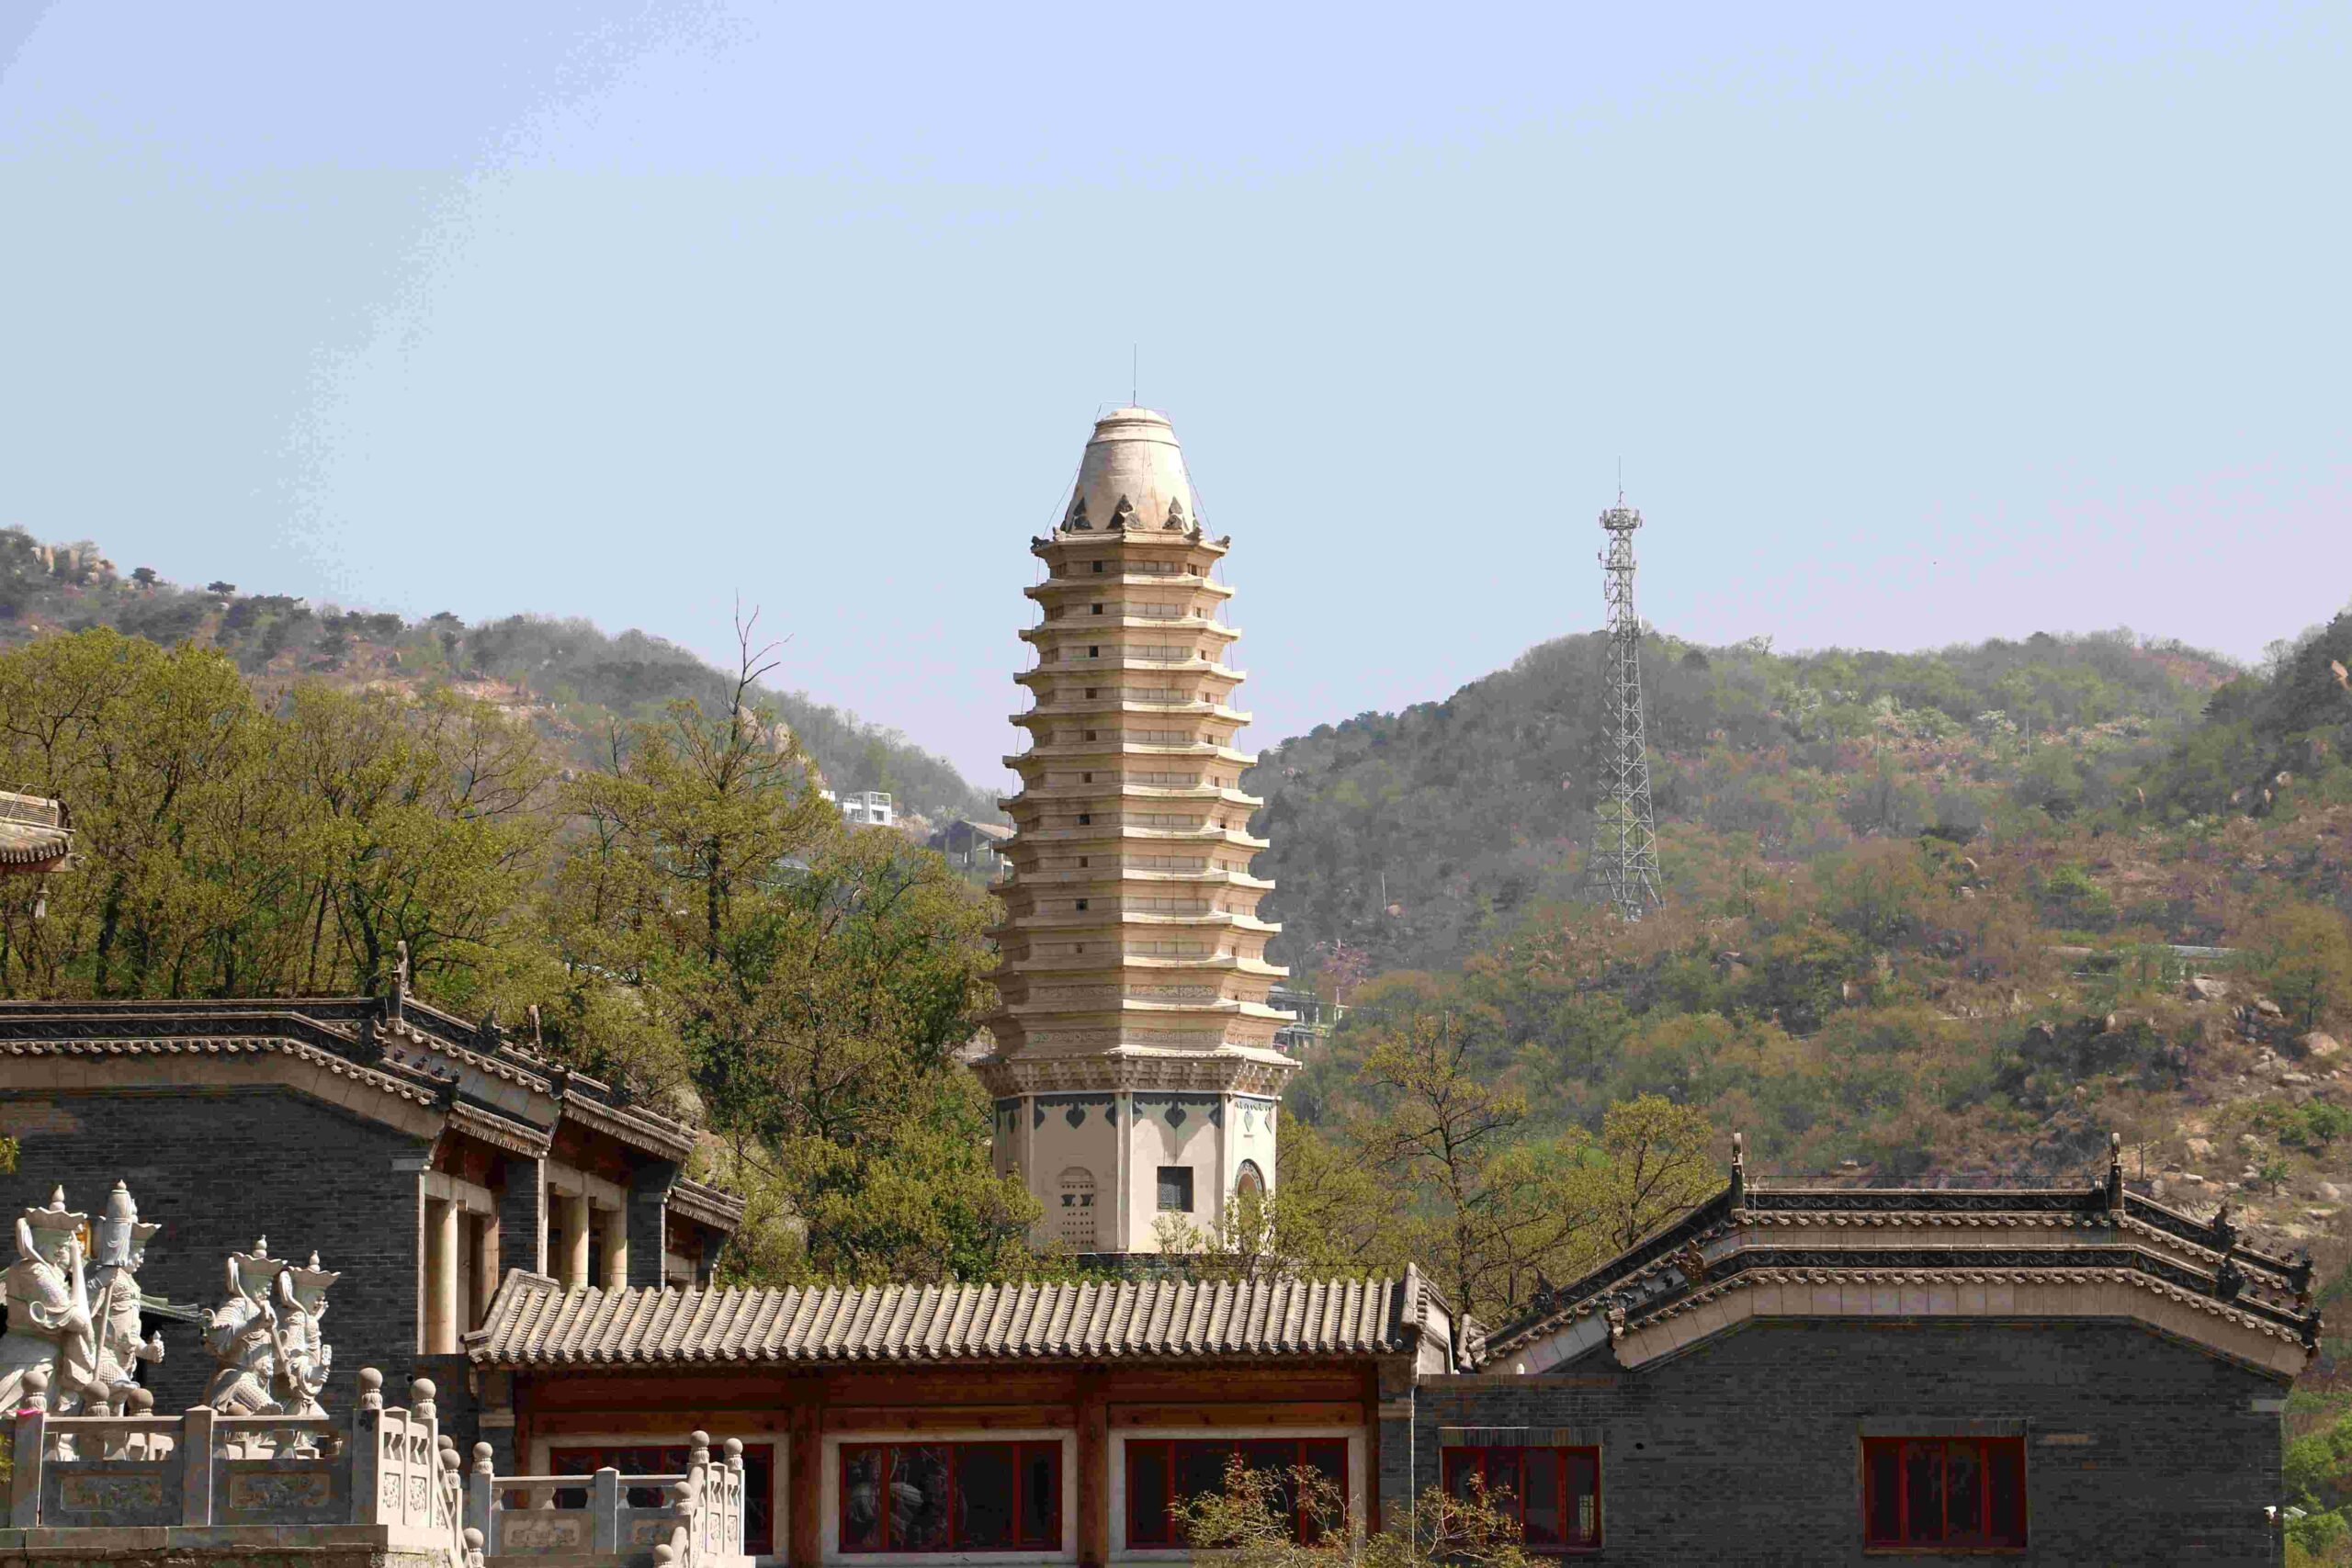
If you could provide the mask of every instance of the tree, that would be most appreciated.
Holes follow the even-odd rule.
[[[560,962],[559,993],[545,1005],[568,1052],[616,1064],[638,1080],[692,1097],[718,1139],[718,1173],[747,1192],[754,1213],[724,1267],[746,1280],[1000,1277],[1031,1266],[1024,1243],[1038,1209],[1019,1181],[995,1175],[988,1150],[990,1111],[956,1056],[989,1005],[987,896],[958,878],[944,859],[890,834],[851,834],[812,785],[799,745],[753,690],[773,661],[739,622],[739,669],[723,715],[685,700],[612,737],[608,765],[575,783],[570,795],[579,821],[546,903],[549,939]]]
[[[2352,996],[2352,942],[2344,917],[2323,906],[2291,900],[2277,904],[2258,915],[2245,939],[2256,975],[2280,1007],[2300,1014],[2302,1029],[2315,1028],[2322,1014]]]
[[[135,569],[131,574],[132,581],[142,589],[153,589],[160,581],[159,575],[153,568],[142,566]]]
[[[234,594],[237,591],[237,585],[223,581],[216,580],[208,584],[206,590],[208,593],[224,597]]]
[[[1604,1116],[1600,1145],[1607,1157],[1601,1190],[1604,1222],[1615,1248],[1629,1248],[1645,1235],[1681,1215],[1715,1192],[1723,1179],[1709,1149],[1713,1133],[1703,1112],[1654,1095],[1646,1095],[1611,1107]]]

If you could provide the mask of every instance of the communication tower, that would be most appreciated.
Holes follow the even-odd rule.
[[[1629,921],[1661,903],[1638,658],[1640,626],[1634,596],[1635,565],[1632,536],[1642,522],[1639,512],[1625,505],[1622,491],[1616,505],[1602,513],[1599,522],[1611,539],[1603,562],[1609,637],[1606,656],[1611,691],[1610,733],[1604,750],[1604,795],[1596,810],[1596,838],[1589,873],[1590,892]]]

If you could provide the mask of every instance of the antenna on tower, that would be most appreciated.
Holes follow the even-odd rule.
[[[1608,608],[1608,662],[1611,693],[1611,729],[1604,750],[1607,795],[1596,808],[1596,840],[1588,873],[1588,889],[1629,922],[1660,903],[1659,877],[1638,663],[1640,625],[1633,596],[1635,567],[1632,538],[1643,521],[1637,511],[1623,505],[1621,457],[1619,502],[1600,516],[1611,539],[1603,563],[1605,601]]]

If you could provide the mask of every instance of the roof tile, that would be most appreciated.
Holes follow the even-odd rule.
[[[833,1362],[865,1360],[933,1362],[1040,1358],[1244,1359],[1271,1356],[1377,1355],[1406,1351],[1417,1340],[1423,1318],[1402,1280],[1320,1281],[1283,1278],[1241,1282],[1199,1283],[1178,1280],[1047,1284],[837,1287],[707,1291],[567,1289],[542,1276],[515,1271],[503,1282],[482,1331],[469,1340],[476,1362],[503,1366]]]

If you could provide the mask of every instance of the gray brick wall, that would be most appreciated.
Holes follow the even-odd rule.
[[[96,1216],[116,1179],[127,1180],[144,1221],[162,1224],[139,1278],[147,1293],[198,1307],[217,1307],[224,1297],[223,1258],[266,1235],[272,1255],[301,1259],[313,1250],[343,1277],[330,1293],[324,1335],[334,1348],[334,1372],[326,1398],[331,1411],[349,1411],[356,1399],[356,1373],[365,1364],[384,1371],[388,1395],[403,1389],[415,1359],[417,1249],[413,1175],[396,1173],[393,1162],[423,1157],[426,1145],[288,1090],[249,1089],[0,1096],[0,1131],[23,1141],[18,1172],[0,1179],[0,1221],[47,1200],[53,1186],[62,1182],[70,1207]],[[166,1360],[145,1370],[160,1412],[175,1412],[198,1403],[213,1367],[193,1325],[165,1325]]]
[[[649,1161],[631,1171],[626,1217],[628,1246],[628,1282],[632,1286],[660,1287],[663,1282],[666,1202],[679,1168],[673,1162]]]
[[[543,1160],[511,1154],[503,1159],[503,1188],[499,1195],[498,1211],[501,1273],[517,1268],[537,1273],[548,1272],[544,1247],[548,1209]]]
[[[2026,1420],[2030,1547],[1996,1560],[2049,1564],[2276,1563],[2278,1545],[2262,1509],[2280,1500],[2281,1417],[2254,1408],[2286,1393],[2280,1382],[2125,1324],[1809,1323],[1753,1324],[1672,1361],[1631,1373],[1590,1364],[1555,1377],[1424,1377],[1417,1401],[1419,1486],[1438,1483],[1441,1426],[1573,1427],[1601,1447],[1603,1549],[1591,1561],[1630,1564],[1858,1564],[1876,1557],[1861,1550],[1860,1440],[1863,1422],[1892,1417]],[[1905,1553],[1905,1563],[1984,1562],[1986,1557]]]

